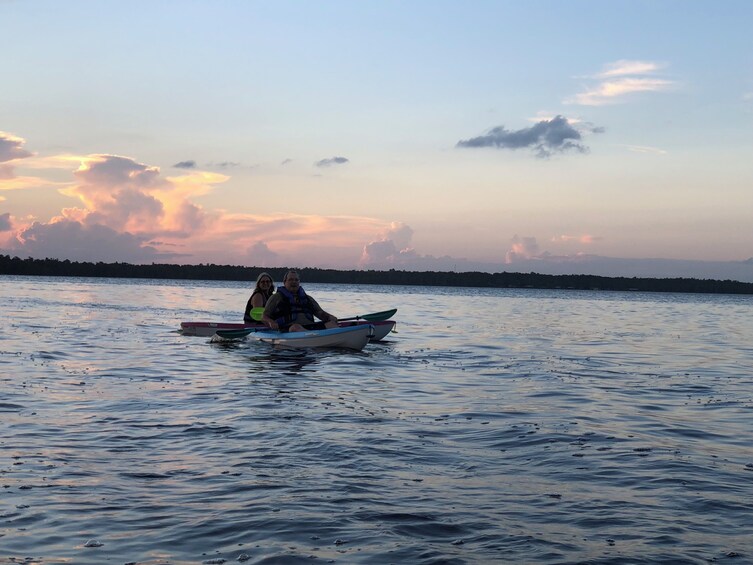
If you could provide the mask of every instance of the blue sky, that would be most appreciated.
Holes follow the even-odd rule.
[[[318,2],[191,1],[117,2],[0,1],[0,31],[5,41],[0,116],[0,245],[5,253],[87,260],[457,270],[499,270],[753,279],[753,190],[753,3],[748,1]]]

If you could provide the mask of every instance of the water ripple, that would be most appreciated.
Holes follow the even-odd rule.
[[[311,287],[318,299],[348,314],[352,303],[373,312],[399,305],[400,333],[359,353],[331,351],[276,351],[251,341],[220,345],[174,332],[183,319],[233,319],[248,290],[243,284],[0,278],[7,301],[0,307],[14,330],[0,335],[0,493],[0,563],[150,564],[335,562],[342,563],[744,563],[753,560],[753,462],[750,417],[753,406],[753,305],[749,298],[488,290],[446,289],[428,294],[415,289]],[[472,323],[447,316],[461,311]]]

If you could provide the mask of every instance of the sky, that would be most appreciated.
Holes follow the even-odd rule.
[[[717,278],[753,282],[753,5],[750,0],[648,0],[302,1],[160,0],[117,2],[70,0],[0,0],[0,254],[85,261],[406,270],[568,273],[626,276]]]

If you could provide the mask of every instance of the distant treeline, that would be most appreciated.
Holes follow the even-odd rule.
[[[410,271],[344,270],[302,268],[303,282],[320,283],[432,286],[507,288],[568,289],[665,292],[753,294],[753,284],[734,281],[684,278],[650,278],[608,277],[588,275],[550,275],[531,273],[511,273]],[[277,268],[248,267],[208,264],[188,265],[159,264],[139,265],[125,263],[73,262],[68,260],[20,258],[0,254],[0,274],[18,275],[162,279],[254,281],[260,271],[268,271],[277,282],[281,281],[286,269]]]

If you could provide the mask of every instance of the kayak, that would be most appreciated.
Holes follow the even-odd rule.
[[[311,330],[299,332],[281,332],[269,329],[259,330],[252,328],[240,329],[216,330],[216,335],[223,338],[238,338],[247,335],[263,343],[282,348],[345,348],[360,351],[365,347],[373,333],[372,325],[355,325],[353,326],[319,330]]]
[[[264,331],[268,328],[260,323],[253,323],[249,324],[243,323],[221,322],[181,322],[181,334],[191,336],[211,337],[219,330],[241,330],[248,329]],[[357,321],[340,321],[338,325],[342,327],[367,326],[371,325],[374,329],[374,335],[370,341],[379,341],[385,338],[394,329],[396,322],[391,320],[383,321],[367,321],[359,320]]]

